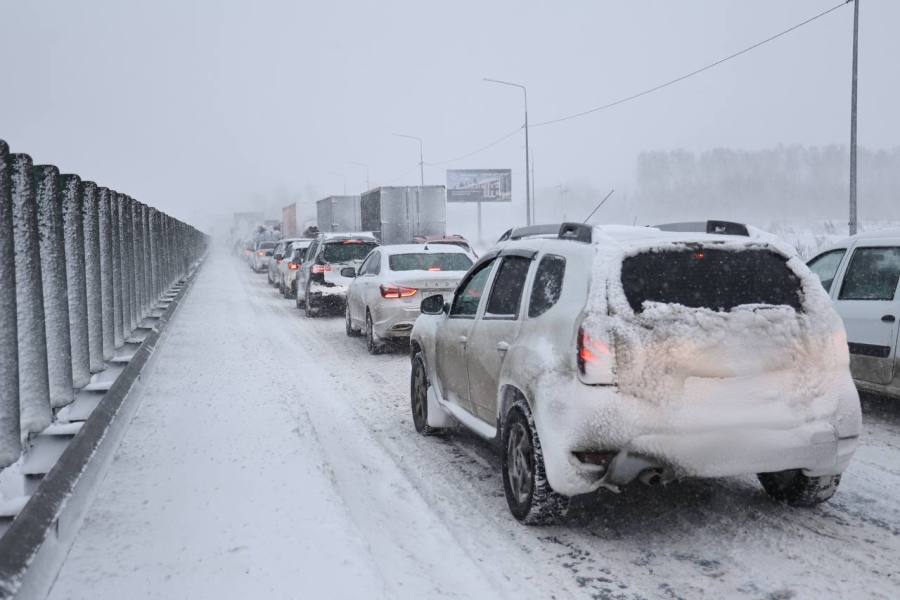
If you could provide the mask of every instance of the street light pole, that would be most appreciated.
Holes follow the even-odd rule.
[[[857,232],[858,223],[857,204],[857,92],[858,58],[858,35],[859,13],[859,0],[854,0],[854,17],[852,61],[851,108],[850,160],[850,201],[849,234],[854,236]]]
[[[421,138],[414,136],[404,134],[394,133],[395,136],[415,140],[419,143],[420,157],[419,165],[420,169],[420,185],[424,187],[424,171],[423,148],[423,142]]]
[[[530,154],[527,98],[527,88],[521,84],[506,81],[488,78],[484,78],[484,81],[520,88],[523,91],[525,120],[524,124],[525,134],[525,164],[526,186],[526,225],[531,225],[533,214],[531,187],[531,179],[530,172],[531,166],[529,154]]]
[[[352,161],[348,164],[364,167],[366,172],[366,192],[371,188],[369,176],[369,168],[368,164]]]

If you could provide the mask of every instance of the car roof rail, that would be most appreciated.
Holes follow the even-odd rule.
[[[503,233],[497,242],[501,242],[511,240],[516,240],[528,237],[558,235],[560,228],[560,224],[540,224],[536,225],[531,225],[512,228]]]
[[[593,226],[585,223],[567,222],[560,225],[558,231],[558,238],[564,240],[571,240],[590,244],[593,240]]]
[[[663,231],[676,232],[700,232],[719,235],[728,235],[749,237],[750,235],[747,225],[740,223],[721,220],[709,220],[705,221],[665,223],[653,226]]]

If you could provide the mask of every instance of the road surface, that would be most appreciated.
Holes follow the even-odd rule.
[[[401,351],[369,357],[361,340],[345,337],[342,317],[309,319],[238,260],[222,252],[208,259],[158,350],[158,359],[147,376],[141,407],[115,457],[51,593],[51,599],[187,598],[749,598],[900,597],[900,411],[883,402],[866,402],[864,442],[832,502],[814,509],[793,509],[771,501],[752,477],[680,482],[661,487],[632,486],[619,495],[607,492],[587,502],[580,522],[554,527],[524,527],[507,512],[499,474],[499,461],[489,445],[462,432],[445,438],[423,438],[414,433],[408,403],[409,358]]]

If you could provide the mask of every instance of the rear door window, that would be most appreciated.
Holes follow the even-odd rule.
[[[809,261],[808,265],[811,270],[820,280],[825,290],[830,292],[837,270],[846,251],[845,249],[838,249],[823,253]]]
[[[839,300],[894,300],[900,275],[900,247],[866,247],[855,249],[851,257],[850,262],[844,275],[839,296]]]
[[[505,256],[502,260],[493,283],[484,318],[497,318],[518,319],[521,300],[529,268],[532,261],[527,258],[516,256]]]
[[[543,314],[557,303],[561,294],[566,264],[565,258],[555,255],[545,255],[541,260],[535,274],[529,305],[529,317],[534,318]]]
[[[424,271],[467,271],[473,264],[471,260],[467,255],[460,253],[406,253],[392,255],[388,258],[391,271],[411,271],[415,270]]]
[[[364,259],[374,247],[378,244],[374,242],[351,240],[342,241],[325,242],[323,246],[323,254],[324,260],[328,263],[344,263]]]

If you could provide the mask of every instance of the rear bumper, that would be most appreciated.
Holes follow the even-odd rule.
[[[416,319],[420,313],[418,298],[414,300],[400,299],[387,299],[369,308],[373,318],[373,329],[376,336],[383,339],[400,338],[398,339],[409,338]]]
[[[800,469],[812,476],[839,474],[845,470],[857,446],[861,427],[858,395],[848,375],[825,385],[823,393],[790,410],[781,403],[748,404],[723,397],[715,409],[700,410],[697,406],[676,408],[646,401],[620,392],[613,386],[589,386],[570,381],[541,386],[547,393],[537,395],[533,406],[550,484],[559,493],[571,496],[591,492],[605,484],[625,485],[646,471],[657,471],[664,480],[685,477],[721,477]],[[606,468],[580,462],[574,452],[617,452]],[[757,420],[747,419],[748,407],[755,408]]]
[[[314,281],[309,283],[309,296],[308,300],[312,300],[314,302],[336,307],[343,306],[346,301],[347,287],[342,285],[329,285]]]

